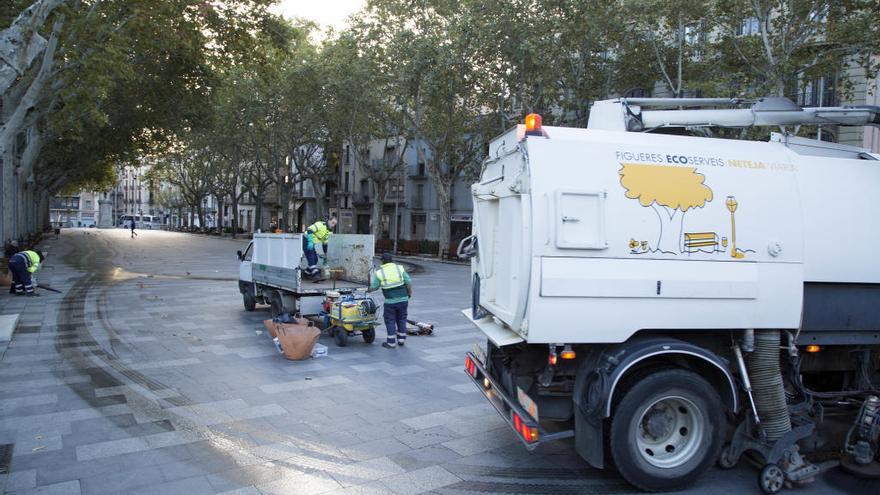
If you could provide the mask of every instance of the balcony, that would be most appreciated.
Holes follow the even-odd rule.
[[[426,169],[423,164],[421,165],[408,165],[406,171],[407,175],[410,179],[419,180],[424,180],[428,178]]]

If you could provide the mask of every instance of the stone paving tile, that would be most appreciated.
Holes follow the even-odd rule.
[[[188,478],[154,484],[129,491],[128,493],[132,495],[164,495],[175,494],[198,495],[211,495],[216,492],[205,476],[196,476]]]
[[[28,489],[35,488],[37,484],[36,481],[36,469],[27,469],[29,470],[16,471],[9,473],[6,477],[5,485],[0,484],[0,487],[6,492],[13,492]]]
[[[300,493],[317,494],[329,492],[338,489],[341,485],[330,476],[322,474],[313,474],[299,473],[282,476],[279,480],[264,484],[257,485],[258,490],[265,495],[287,495],[295,493]]]
[[[394,438],[385,438],[365,442],[341,449],[344,454],[355,460],[364,460],[410,450],[410,447]]]
[[[351,383],[350,379],[340,375],[335,375],[326,377],[318,377],[307,380],[290,381],[283,383],[264,385],[259,387],[263,392],[271,394],[286,392],[298,391],[315,388]]]
[[[401,495],[415,495],[456,483],[462,480],[440,466],[432,466],[383,479],[380,482],[395,493]]]
[[[81,493],[80,481],[76,480],[72,480],[66,482],[42,486],[34,488],[16,491],[14,495],[80,495]]]
[[[362,484],[398,474],[404,473],[406,471],[388,457],[383,456],[343,466],[336,472],[330,472],[331,476],[344,487],[348,487]]]

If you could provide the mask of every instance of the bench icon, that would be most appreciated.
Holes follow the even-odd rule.
[[[695,233],[684,233],[684,240],[683,251],[688,253],[699,252],[715,252],[720,251],[719,246],[721,242],[720,242],[718,234],[711,232],[697,232]]]

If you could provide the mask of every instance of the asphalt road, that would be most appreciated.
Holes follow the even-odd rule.
[[[135,240],[124,230],[69,229],[42,247],[51,254],[38,280],[63,292],[30,299],[0,293],[0,314],[21,313],[20,324],[0,360],[0,464],[9,463],[10,474],[0,474],[0,485],[6,493],[100,494],[111,493],[211,494],[216,493],[346,493],[453,494],[476,493],[629,493],[634,490],[612,471],[591,470],[577,457],[569,440],[527,452],[462,373],[463,353],[482,338],[458,312],[469,305],[468,270],[462,266],[421,261],[413,278],[415,294],[410,311],[413,318],[437,324],[435,337],[411,337],[406,347],[388,351],[379,345],[385,328],[378,328],[377,342],[370,346],[356,339],[341,349],[326,335],[319,341],[329,347],[329,356],[297,363],[278,356],[262,326],[268,307],[245,313],[237,287],[238,262],[234,253],[247,242],[157,231],[141,231]],[[755,468],[742,464],[729,472],[714,469],[687,493],[758,493]],[[832,472],[798,493],[879,493],[878,487]]]

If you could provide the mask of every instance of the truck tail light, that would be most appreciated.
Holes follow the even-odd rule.
[[[470,357],[471,356],[467,356],[465,364],[466,370],[472,377],[476,378],[477,374],[477,370],[476,365]]]
[[[572,349],[570,345],[566,345],[560,355],[561,358],[565,360],[572,360],[576,358],[576,352]]]
[[[521,437],[528,443],[533,443],[539,440],[539,433],[537,428],[528,426],[520,417],[516,412],[512,412],[514,428]]]

